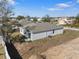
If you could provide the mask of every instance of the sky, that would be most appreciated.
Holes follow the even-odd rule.
[[[15,14],[15,16],[21,15],[25,16],[29,15],[30,16],[39,16],[39,17],[47,15],[47,14],[53,17],[66,16],[76,16],[79,12],[79,0],[9,0],[12,5],[13,3],[14,9],[15,10],[13,10]]]

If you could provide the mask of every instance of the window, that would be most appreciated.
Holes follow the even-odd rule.
[[[31,33],[28,33],[28,38],[31,38]]]
[[[28,28],[27,31],[28,32],[29,32]]]
[[[23,33],[26,34],[26,32]]]
[[[53,30],[53,35],[55,31],[56,30]]]

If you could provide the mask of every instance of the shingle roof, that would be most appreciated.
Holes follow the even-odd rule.
[[[30,26],[27,26],[26,29],[29,29],[31,32],[36,33],[47,31],[55,30],[58,29],[62,29],[64,27],[60,26],[59,26],[47,23],[36,23]]]

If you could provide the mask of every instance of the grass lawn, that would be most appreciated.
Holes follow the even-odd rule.
[[[67,24],[63,26],[67,27],[72,27],[79,28],[79,24]]]
[[[64,43],[68,42],[74,39],[79,37],[79,32],[77,31],[66,30],[65,29],[64,34],[54,36],[46,38],[39,40],[34,41],[27,44],[27,42],[25,43],[20,43],[22,44],[16,43],[15,42],[15,46],[23,58],[24,59],[28,58],[27,59],[32,55],[35,54],[42,54],[40,53],[44,52],[50,48],[61,44]]]
[[[4,59],[4,50],[1,44],[0,46],[0,59]]]

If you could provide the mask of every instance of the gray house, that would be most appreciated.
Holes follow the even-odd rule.
[[[33,40],[31,41],[44,38],[50,36],[58,35],[59,34],[63,34],[63,27],[61,26],[54,25],[47,23],[33,23],[31,24],[33,25],[29,24],[28,25],[24,27],[20,27],[20,33],[26,37],[29,39],[27,40]]]

